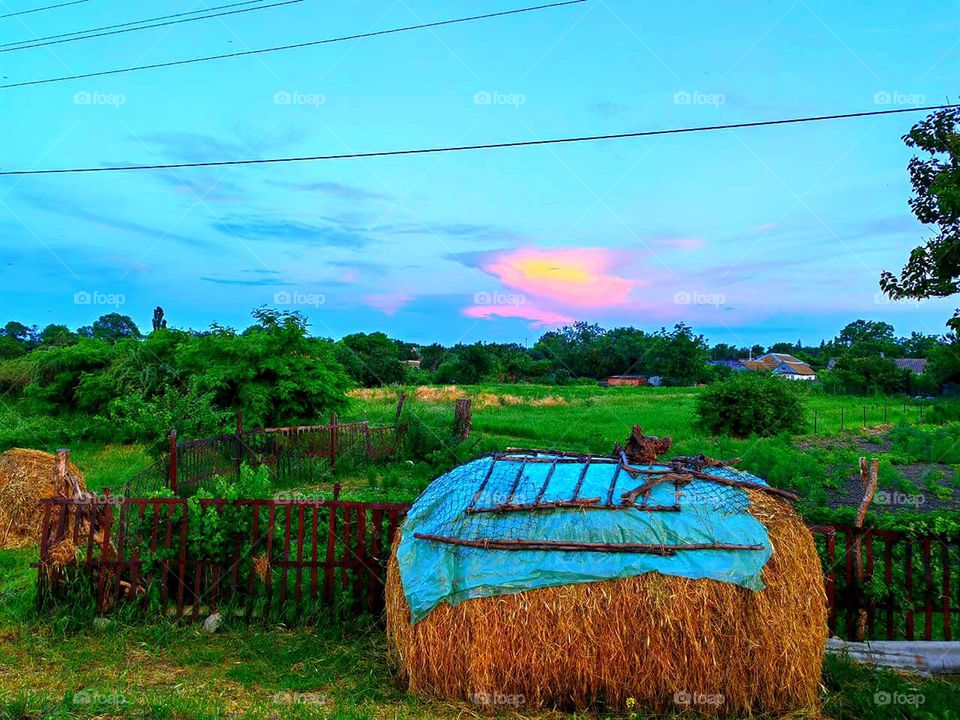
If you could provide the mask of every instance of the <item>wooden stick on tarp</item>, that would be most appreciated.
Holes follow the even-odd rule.
[[[859,461],[861,485],[864,494],[856,516],[853,545],[855,581],[861,597],[864,583],[864,566],[862,554],[863,536],[862,530],[866,514],[873,500],[878,484],[878,475],[879,459],[871,459],[868,469],[867,458],[861,457]],[[861,606],[857,608],[857,618],[855,630],[855,641],[864,641],[868,616],[867,609]]]

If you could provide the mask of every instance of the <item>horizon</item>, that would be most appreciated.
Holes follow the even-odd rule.
[[[924,113],[574,145],[286,165],[0,178],[0,302],[4,318],[41,326],[59,322],[75,328],[115,309],[149,329],[152,307],[162,305],[174,327],[248,326],[250,309],[263,305],[303,312],[320,338],[375,331],[416,343],[514,342],[529,346],[544,332],[577,320],[654,330],[683,321],[712,342],[745,346],[796,340],[815,347],[857,318],[887,321],[899,332],[943,335],[954,306],[950,299],[894,303],[879,294],[880,271],[898,271],[927,231],[910,213],[909,151],[900,139]],[[773,2],[730,24],[724,9],[709,3],[654,8],[592,0],[584,4],[316,48],[0,91],[0,122],[8,139],[3,169],[183,162],[396,149],[699,126],[932,104],[947,97],[959,69],[955,41],[960,19],[944,20],[938,8],[877,3],[866,22],[857,9],[821,3]],[[464,0],[399,4],[376,0],[363,8],[318,6],[310,2],[0,55],[6,83],[319,39],[472,15],[480,10]],[[0,44],[125,21],[109,3],[92,2],[8,19],[0,27]],[[493,2],[483,13],[523,7],[522,3]]]

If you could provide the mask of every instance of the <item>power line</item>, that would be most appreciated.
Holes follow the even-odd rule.
[[[92,34],[86,34],[75,37],[23,45],[18,47],[7,47],[0,49],[0,53],[36,48],[82,40],[137,31],[141,30],[174,25],[225,16],[257,11],[302,2],[304,0],[286,0],[271,4],[226,11],[197,17],[185,18],[135,27],[130,27]]]
[[[72,1],[42,7],[8,13],[4,15],[0,15],[0,19],[27,14],[78,4],[86,2],[89,0],[70,0]]]
[[[630,132],[611,134],[466,145],[348,153],[343,154],[215,161],[163,164],[1,171],[0,176],[135,171],[290,163],[433,154],[588,142],[704,132],[795,124],[960,108],[960,104],[941,105],[870,111],[772,120]]]
[[[226,8],[263,2],[265,0],[245,0],[243,1],[215,7],[189,11],[111,25],[64,33],[26,40],[0,44],[0,48],[38,42],[76,35],[81,35],[92,32],[96,32],[146,23],[214,11]]]
[[[399,33],[409,31],[458,24],[478,20],[501,17],[583,3],[587,0],[565,0],[565,1],[498,12],[395,28],[385,30],[293,44],[196,58],[94,72],[0,85],[0,89],[6,89],[111,75],[129,72],[190,64],[309,47]]]

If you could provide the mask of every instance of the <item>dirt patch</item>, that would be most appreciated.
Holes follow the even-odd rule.
[[[960,491],[954,484],[956,473],[952,467],[944,464],[916,463],[907,465],[895,465],[895,469],[916,487],[906,491],[888,488],[878,489],[870,510],[882,512],[933,512],[941,510],[960,510]],[[827,489],[828,503],[830,508],[858,507],[863,497],[859,474],[851,474],[840,490]]]

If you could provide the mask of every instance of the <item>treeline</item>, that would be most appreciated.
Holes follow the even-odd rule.
[[[261,308],[253,312],[253,324],[241,331],[216,325],[202,332],[168,328],[162,309],[156,308],[152,330],[143,333],[129,317],[113,312],[75,331],[59,324],[40,329],[11,320],[0,331],[0,393],[17,400],[29,411],[46,415],[79,414],[90,418],[90,433],[109,427],[109,436],[118,440],[156,438],[175,425],[190,437],[211,431],[239,409],[250,426],[315,421],[325,413],[343,408],[348,388],[400,383],[473,384],[486,381],[560,384],[595,381],[618,373],[657,376],[664,385],[705,384],[733,372],[729,367],[710,365],[709,360],[745,359],[769,352],[789,353],[810,364],[818,373],[821,387],[828,392],[932,394],[960,379],[960,346],[955,338],[918,334],[897,338],[890,324],[860,320],[849,324],[833,339],[814,347],[780,342],[768,347],[734,347],[723,343],[712,345],[685,324],[650,332],[631,327],[607,329],[581,322],[543,334],[531,348],[509,343],[440,344],[418,345],[390,338],[382,333],[357,333],[335,340],[312,337],[302,314]],[[927,372],[920,375],[898,367],[893,358],[927,358]]]

